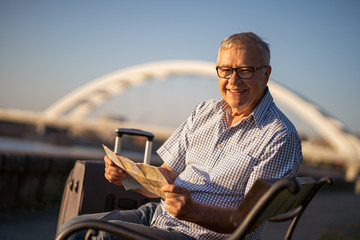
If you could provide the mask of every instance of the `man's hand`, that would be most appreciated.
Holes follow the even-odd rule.
[[[166,209],[175,217],[181,220],[185,220],[190,221],[193,219],[193,215],[196,214],[197,207],[197,203],[194,201],[192,197],[189,189],[178,186],[173,184],[169,184],[162,187],[161,190],[165,193],[165,197]]]
[[[127,173],[122,169],[114,164],[108,156],[106,156],[104,157],[105,167],[105,177],[108,181],[117,185],[121,185],[122,187],[122,179],[124,179],[126,177]]]
[[[162,186],[161,190],[165,193],[165,197],[166,209],[175,217],[179,219],[195,223],[201,226],[217,232],[225,233],[229,233],[233,232],[235,228],[233,224],[229,221],[231,216],[237,208],[232,208],[218,207],[204,204],[197,202],[192,198],[191,193],[189,189],[172,184]]]

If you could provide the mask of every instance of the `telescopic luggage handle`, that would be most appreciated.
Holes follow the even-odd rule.
[[[122,136],[125,135],[139,136],[146,137],[147,139],[145,148],[144,159],[144,163],[146,164],[150,164],[151,157],[152,143],[154,138],[154,134],[144,131],[137,129],[120,128],[116,129],[116,131],[117,135],[115,141],[115,147],[114,152],[118,154],[120,153],[121,148]]]

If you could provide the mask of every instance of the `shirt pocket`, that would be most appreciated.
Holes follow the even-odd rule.
[[[235,152],[226,156],[219,161],[210,172],[210,178],[214,185],[221,193],[234,194],[240,194],[245,192],[245,188],[256,161],[253,157],[244,153]]]

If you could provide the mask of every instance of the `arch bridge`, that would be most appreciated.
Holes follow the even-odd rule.
[[[216,77],[215,64],[211,62],[195,61],[185,61],[167,61],[150,63],[131,67],[114,72],[94,80],[65,96],[45,110],[43,117],[49,121],[66,116],[67,118],[79,120],[85,118],[95,107],[104,103],[109,97],[124,92],[127,88],[143,84],[149,81],[159,80],[172,75],[184,75],[186,74],[210,77]],[[271,80],[268,84],[274,99],[286,106],[321,134],[331,146],[332,150],[326,149],[322,149],[318,147],[314,148],[313,144],[305,143],[303,145],[304,156],[308,159],[319,160],[325,155],[328,160],[326,161],[341,162],[346,166],[346,180],[354,180],[360,170],[360,142],[357,137],[344,131],[339,123],[332,118],[323,114],[318,107],[302,98],[293,92]]]

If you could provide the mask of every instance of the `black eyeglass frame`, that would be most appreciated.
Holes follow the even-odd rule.
[[[239,78],[242,79],[249,79],[253,77],[256,70],[262,69],[267,67],[269,65],[265,65],[263,66],[258,67],[244,66],[235,68],[229,67],[216,67],[216,70],[218,77],[225,79],[228,79],[232,77],[234,72],[235,71]],[[251,76],[246,78],[240,77],[239,73],[238,72],[239,69],[252,69],[252,74]],[[221,68],[225,68],[230,69],[232,70],[232,74],[228,77],[221,77],[219,74],[218,69]]]

